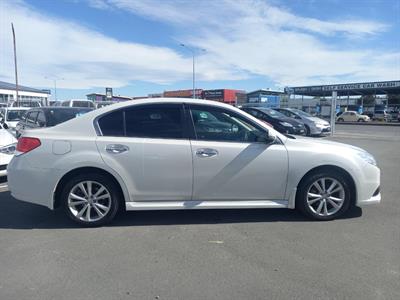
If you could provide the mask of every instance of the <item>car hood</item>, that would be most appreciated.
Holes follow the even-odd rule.
[[[8,131],[4,129],[0,129],[0,147],[1,147],[12,144],[17,142],[17,141],[12,134],[8,132]]]
[[[328,123],[327,121],[317,117],[305,117],[306,120],[316,123],[320,123],[322,124],[329,125],[329,121]]]
[[[358,152],[367,152],[367,151],[363,149],[349,144],[341,143],[324,139],[319,139],[307,137],[300,136],[296,136],[296,138],[294,139],[289,139],[286,141],[293,143],[294,145],[298,144],[306,147],[310,147],[310,149],[313,147],[319,147],[330,148],[334,151],[333,149],[344,148],[351,151]]]
[[[274,118],[273,117],[274,121],[279,122],[286,122],[290,124],[295,127],[303,125],[303,123],[296,120],[292,118],[288,117],[284,118]]]

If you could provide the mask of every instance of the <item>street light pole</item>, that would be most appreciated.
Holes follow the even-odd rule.
[[[195,90],[195,58],[196,50],[195,48],[190,47],[182,43],[180,45],[185,48],[189,50],[191,52],[192,56],[192,82],[193,88],[192,86],[193,92],[193,99],[197,98],[196,97]],[[197,49],[198,50],[203,51],[207,51],[204,49]]]
[[[55,77],[51,77],[45,76],[45,79],[53,80],[54,86],[54,100],[57,101],[57,80],[64,80],[64,78],[58,78],[58,79]]]
[[[13,23],[11,23],[13,38],[14,57],[14,59],[15,74],[16,88],[16,105],[19,106],[19,101],[18,84],[18,79],[17,66],[17,62],[16,45],[15,31],[14,28]]]

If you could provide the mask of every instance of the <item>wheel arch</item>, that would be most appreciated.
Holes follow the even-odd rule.
[[[319,172],[328,171],[333,171],[342,174],[346,179],[350,186],[351,201],[350,205],[354,207],[357,201],[357,190],[356,183],[354,179],[350,173],[348,171],[341,167],[334,165],[326,164],[328,165],[322,165],[315,167],[311,169],[306,173],[304,174],[298,183],[295,197],[294,206],[295,206],[299,195],[299,191],[298,187],[301,185],[303,181],[311,175]]]
[[[66,183],[70,179],[79,174],[90,173],[102,174],[110,178],[116,185],[118,189],[120,196],[120,209],[125,210],[125,201],[129,200],[128,195],[125,187],[122,182],[121,182],[110,172],[98,167],[94,167],[79,167],[71,170],[64,174],[58,182],[54,190],[53,195],[53,209],[60,207],[61,203],[61,192],[63,187]]]

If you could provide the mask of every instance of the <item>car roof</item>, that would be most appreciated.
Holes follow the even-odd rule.
[[[32,108],[28,107],[5,107],[2,109],[11,110],[28,110]]]
[[[245,112],[231,105],[215,101],[199,99],[185,98],[145,98],[147,99],[134,100],[130,100],[113,104],[114,105],[105,106],[87,113],[79,117],[60,124],[54,127],[46,128],[46,134],[64,132],[73,133],[76,135],[96,134],[94,126],[87,126],[88,122],[92,122],[99,117],[113,111],[120,109],[142,105],[153,104],[203,104],[208,106],[224,108],[232,110],[242,114]],[[263,127],[265,124],[252,116],[248,116]],[[279,133],[272,129],[277,135],[282,136]],[[39,129],[34,132],[36,133],[40,133]]]

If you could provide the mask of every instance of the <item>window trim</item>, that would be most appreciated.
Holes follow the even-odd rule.
[[[190,135],[188,129],[188,125],[187,118],[185,110],[184,103],[168,103],[159,102],[155,103],[136,104],[115,109],[104,113],[98,116],[94,119],[93,123],[97,136],[106,136],[102,134],[101,128],[99,124],[99,120],[103,117],[111,113],[114,113],[118,111],[122,111],[123,119],[123,136],[107,136],[108,137],[134,138],[152,139],[183,140],[190,140]],[[126,129],[126,122],[125,111],[129,109],[152,107],[153,106],[177,106],[180,110],[183,129],[183,138],[172,138],[156,137],[152,137],[140,136],[142,137],[127,136]]]
[[[197,138],[197,134],[194,125],[193,117],[191,111],[192,109],[205,108],[209,108],[222,111],[227,111],[233,114],[238,115],[257,129],[265,133],[268,133],[268,129],[264,128],[247,117],[233,110],[223,108],[216,106],[200,104],[195,104],[191,103],[189,104],[188,105],[188,109],[190,116],[190,125],[194,133],[194,140],[199,141],[213,142],[232,143],[253,144],[266,144],[263,142],[252,142],[238,141],[220,140],[216,140],[212,139],[208,140],[200,139]]]

